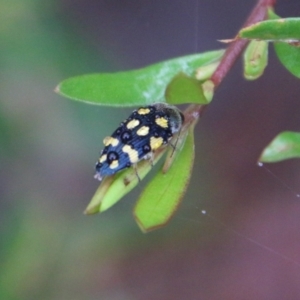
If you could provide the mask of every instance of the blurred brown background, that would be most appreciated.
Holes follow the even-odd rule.
[[[98,184],[93,178],[94,166],[103,140],[131,110],[106,108],[76,103],[55,94],[53,90],[60,81],[72,76],[95,72],[108,72],[137,68],[169,58],[224,47],[216,40],[233,37],[256,2],[235,0],[164,0],[160,1],[138,0],[48,0],[15,0],[0,2],[0,154],[1,199],[0,204],[0,299],[105,299],[109,300],[172,299],[300,299],[300,203],[293,191],[300,192],[300,163],[296,160],[266,166],[294,191],[288,189],[265,170],[256,166],[257,158],[262,150],[276,134],[283,130],[300,130],[299,107],[300,83],[281,66],[271,49],[270,63],[263,77],[255,82],[246,82],[242,76],[241,61],[237,64],[218,90],[212,103],[196,129],[196,160],[191,183],[179,211],[167,227],[146,235],[141,233],[132,216],[132,208],[144,184],[140,184],[136,190],[104,214],[88,217],[82,214]],[[298,0],[278,1],[277,13],[283,17],[300,15],[300,4]],[[244,235],[273,250],[269,250],[252,242]],[[209,217],[201,214],[201,209],[207,210]]]

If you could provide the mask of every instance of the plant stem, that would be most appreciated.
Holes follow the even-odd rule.
[[[232,67],[235,62],[249,41],[244,39],[238,39],[233,41],[230,45],[226,50],[224,55],[219,65],[214,73],[211,78],[211,79],[215,86],[216,89]],[[276,0],[259,0],[257,4],[242,27],[246,27],[261,21],[265,19],[267,15],[267,11],[269,7],[274,7]]]
[[[245,39],[235,39],[229,46],[226,50],[217,68],[213,74],[210,80],[214,83],[214,90],[218,87],[234,64],[241,53],[246,46],[250,42]],[[268,8],[272,7],[276,4],[276,0],[258,0],[257,4],[252,11],[242,27],[243,28],[264,20],[267,16]],[[185,113],[186,121],[190,122],[194,120],[193,119],[201,117],[207,106],[208,105],[200,105],[192,104],[186,109]]]

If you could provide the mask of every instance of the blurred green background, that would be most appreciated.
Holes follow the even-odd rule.
[[[53,90],[60,81],[72,76],[95,72],[108,72],[136,68],[177,56],[220,48],[217,39],[232,38],[256,2],[232,0],[225,3],[217,0],[159,1],[33,0],[0,0],[0,164],[1,193],[0,210],[1,225],[0,270],[0,299],[258,299],[300,299],[300,266],[299,203],[293,192],[299,192],[299,161],[293,161],[270,166],[271,170],[292,187],[292,192],[263,169],[256,167],[256,160],[264,146],[281,130],[299,130],[299,81],[286,72],[271,53],[271,64],[261,80],[247,83],[242,77],[241,64],[236,66],[219,89],[215,99],[197,127],[196,146],[197,154],[191,184],[177,215],[166,228],[145,235],[140,232],[132,217],[132,208],[145,183],[107,212],[89,218],[82,214],[99,183],[93,179],[94,167],[104,137],[112,132],[120,121],[130,113],[130,109],[114,109],[80,104],[56,95]],[[284,16],[300,15],[299,1],[295,1],[279,1],[278,13]],[[277,254],[249,241],[243,234],[281,254]],[[202,216],[201,209],[206,209],[210,215]],[[237,235],[231,228],[242,234]]]

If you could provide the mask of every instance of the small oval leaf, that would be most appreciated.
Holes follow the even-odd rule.
[[[300,40],[300,18],[282,18],[278,19],[275,19],[263,21],[242,29],[239,33],[239,36],[242,38],[252,39],[269,40],[281,40],[279,41],[286,40],[288,41],[293,40]]]
[[[281,133],[275,137],[271,143],[264,149],[259,160],[261,162],[268,162],[266,163],[276,162],[292,158],[300,158],[300,133],[287,131]]]
[[[205,81],[202,85],[203,93],[205,97],[209,104],[212,101],[214,94],[215,85],[213,81],[209,80]]]
[[[278,43],[274,43],[274,46],[276,54],[278,58],[285,68],[292,74],[298,78],[300,78],[300,47],[298,46],[291,45],[283,42],[276,42]]]
[[[204,81],[210,79],[213,74],[217,68],[219,64],[219,61],[216,61],[216,62],[206,65],[202,66],[198,68],[197,69],[195,75],[196,79],[200,81]]]
[[[208,104],[208,101],[204,95],[201,83],[200,81],[181,72],[181,73],[177,74],[168,85],[165,94],[165,98],[168,103],[177,104],[181,104],[187,102],[187,103]]]
[[[180,72],[184,72],[188,75],[192,75],[196,69],[201,66],[215,62],[220,60],[225,50],[212,51],[176,58],[151,65],[141,69],[124,72],[95,74],[90,74],[67,79],[60,83],[55,90],[58,93],[74,100],[81,101],[92,104],[111,106],[132,106],[147,105],[159,101],[163,101],[166,87],[173,77]],[[181,103],[189,103],[187,99],[183,99]]]
[[[274,45],[275,51],[278,58],[285,68],[296,77],[300,78],[300,47],[296,45],[291,44],[284,42],[275,42]],[[270,19],[280,19],[280,17],[276,14],[275,14],[273,10],[269,10],[268,15]]]
[[[194,158],[194,145],[193,126],[191,126],[182,150],[177,154],[175,160],[167,173],[159,172],[144,190],[134,209],[134,216],[138,224],[143,232],[147,232],[164,226],[171,218],[175,213],[182,199],[191,176],[192,169]]]
[[[260,77],[263,73],[265,68],[266,68],[268,60],[268,42],[264,41],[262,41],[252,40],[248,45],[244,53],[244,77],[248,80],[254,80]]]

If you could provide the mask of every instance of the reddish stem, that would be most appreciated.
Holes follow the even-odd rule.
[[[216,88],[222,81],[232,67],[235,62],[247,44],[249,40],[242,39],[238,39],[233,42],[230,45],[226,50],[224,55],[219,65],[214,73],[211,78]],[[259,0],[257,4],[242,27],[246,27],[263,20],[266,18],[267,14],[268,7],[274,7],[276,0]]]
[[[242,39],[234,40],[226,50],[224,56],[223,56],[219,65],[216,70],[213,74],[211,78],[215,86],[214,89],[216,89],[225,77],[249,41]],[[242,27],[246,27],[263,20],[266,18],[268,8],[274,6],[277,0],[258,0],[258,1],[248,18]],[[208,105],[200,105],[192,104],[186,109],[185,113],[186,123],[195,121],[200,118]]]

